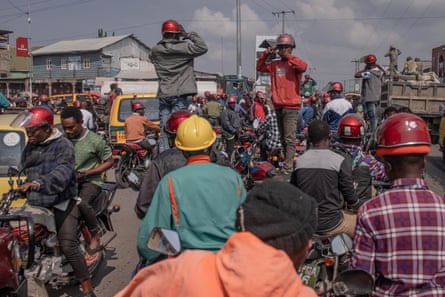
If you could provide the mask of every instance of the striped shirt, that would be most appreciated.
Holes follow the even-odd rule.
[[[429,190],[424,180],[412,178],[395,179],[390,190],[368,201],[359,209],[354,241],[354,251],[352,261],[352,267],[363,269],[371,273],[375,277],[376,287],[372,296],[445,296],[445,199]]]

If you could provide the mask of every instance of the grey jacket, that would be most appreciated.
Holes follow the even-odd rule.
[[[362,79],[362,102],[366,103],[367,102],[376,102],[380,101],[381,97],[381,93],[382,79],[383,73],[376,67],[368,71],[370,72],[370,77],[365,79]]]
[[[185,95],[194,95],[198,92],[194,72],[194,58],[202,55],[206,53],[208,48],[203,39],[195,32],[190,32],[188,40],[164,39],[158,42],[152,49],[150,56],[151,61],[154,65],[159,80],[158,95],[159,98],[174,97]]]

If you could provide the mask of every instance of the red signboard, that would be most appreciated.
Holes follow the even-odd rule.
[[[16,56],[21,57],[28,57],[28,38],[24,37],[18,37],[16,40]]]

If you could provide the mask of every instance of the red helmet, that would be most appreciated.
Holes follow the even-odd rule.
[[[197,96],[192,96],[192,100],[191,98],[192,102],[196,102],[197,100]]]
[[[281,34],[277,37],[277,41],[276,45],[278,46],[283,45],[287,45],[293,47],[291,48],[295,48],[295,41],[292,35],[284,33],[285,34]]]
[[[140,109],[145,109],[145,107],[142,103],[138,102],[133,102],[131,106],[133,112],[135,112]]]
[[[53,112],[49,109],[45,107],[40,107],[38,106],[33,108],[28,111],[25,111],[21,113],[11,122],[10,126],[14,127],[23,128],[31,128],[40,127],[46,125],[52,126],[54,122],[54,117]]]
[[[237,103],[238,96],[236,95],[230,95],[230,97],[229,97],[227,102],[228,104],[233,103]]]
[[[311,104],[311,99],[309,98],[304,98],[303,102],[303,106],[310,106]]]
[[[257,91],[255,97],[263,99],[265,98],[264,93],[261,91]]]
[[[175,134],[181,122],[191,116],[191,115],[192,114],[187,111],[183,110],[178,110],[180,111],[173,112],[170,116],[166,123],[165,128],[164,128],[166,132],[171,134]]]
[[[162,26],[162,33],[180,33],[182,28],[182,27],[177,21],[173,20],[170,19],[165,21]]]
[[[332,82],[330,85],[328,92],[328,93],[333,92],[337,92],[341,93],[343,91],[343,87],[342,83],[338,82]]]
[[[371,54],[367,56],[365,60],[366,65],[367,64],[371,64],[376,62],[377,60],[376,56],[372,54]]]
[[[344,139],[360,139],[365,135],[364,126],[362,119],[358,116],[354,114],[349,114],[345,116],[339,121],[338,128],[338,130],[337,130],[339,138]]]
[[[204,94],[205,97],[207,97],[211,95],[211,92],[209,91],[205,91]]]
[[[397,113],[386,119],[377,134],[377,148],[376,152],[378,156],[405,155],[408,154],[427,154],[430,152],[431,140],[427,125],[423,119],[416,115],[409,113]]]

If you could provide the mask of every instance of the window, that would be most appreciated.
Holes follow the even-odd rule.
[[[46,62],[46,70],[51,70],[52,68],[52,60],[51,59],[47,59]]]
[[[67,59],[65,58],[61,58],[61,69],[67,69]]]
[[[83,68],[86,69],[90,68],[91,67],[90,58],[84,58],[82,62],[83,62]]]

